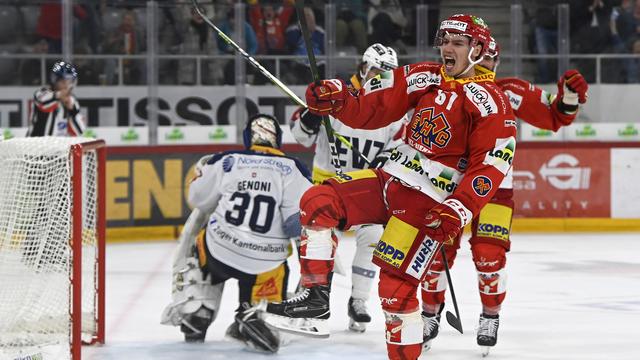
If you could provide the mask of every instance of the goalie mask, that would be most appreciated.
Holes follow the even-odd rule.
[[[280,148],[282,140],[282,131],[276,118],[270,115],[264,114],[257,114],[249,119],[243,133],[243,138],[244,146],[248,148],[253,145],[268,146],[274,148]]]
[[[364,71],[360,68],[360,77],[364,80],[371,69],[377,69],[383,71],[389,71],[398,67],[398,61],[396,52],[393,48],[385,46],[379,43],[375,43],[367,48],[362,57],[362,64],[365,64]]]

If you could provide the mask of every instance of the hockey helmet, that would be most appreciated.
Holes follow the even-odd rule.
[[[70,81],[72,86],[76,86],[78,76],[77,72],[74,66],[70,63],[63,61],[57,61],[53,66],[51,70],[50,77],[50,81],[51,85],[52,85],[61,80],[65,80]]]
[[[499,57],[500,49],[500,47],[496,40],[491,36],[490,39],[485,56],[487,56],[495,60]]]
[[[444,36],[447,34],[458,34],[466,36],[470,39],[470,46],[473,47],[477,45],[481,45],[481,51],[478,58],[482,58],[488,51],[491,35],[490,29],[483,19],[474,15],[459,14],[455,14],[441,22],[434,44],[436,48],[440,47],[443,43]]]
[[[253,116],[249,119],[245,128],[243,131],[243,142],[245,147],[248,148],[252,145],[258,145],[269,146],[275,148],[280,148],[282,141],[282,130],[276,118],[270,115],[260,113]]]
[[[364,71],[360,70],[360,75],[363,79],[369,71],[374,68],[384,71],[389,71],[398,67],[398,61],[396,52],[393,48],[385,46],[379,43],[375,43],[366,49],[362,57],[362,63],[366,65]]]

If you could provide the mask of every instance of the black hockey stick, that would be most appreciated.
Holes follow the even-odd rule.
[[[312,77],[314,82],[319,83],[320,78],[315,57],[313,51],[306,19],[304,12],[304,0],[296,0],[295,5],[299,23],[307,53]],[[328,139],[331,155],[331,161],[338,175],[342,174],[342,168],[340,164],[337,148],[335,141],[334,134],[335,132],[332,127],[328,116],[323,115],[322,120]]]
[[[197,0],[192,0],[193,6],[200,17],[229,45],[236,51],[242,55],[245,59],[283,92],[298,105],[307,108],[307,104],[282,82],[272,74],[221,30],[204,14],[199,5]],[[368,164],[372,163],[356,148],[354,148],[352,143],[342,136],[335,132],[329,123],[328,131],[326,131],[340,140],[340,141]],[[331,144],[335,144],[335,142],[331,142]]]
[[[448,262],[446,257],[446,253],[443,244],[440,248],[443,261],[445,267],[445,271],[449,287],[454,308],[456,315],[453,314],[449,311],[446,312],[446,318],[448,323],[462,334],[463,334],[463,330],[461,322],[456,298],[451,277]]]

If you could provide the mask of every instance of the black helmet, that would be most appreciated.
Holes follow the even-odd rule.
[[[74,66],[68,62],[62,61],[57,61],[53,66],[51,70],[50,77],[50,82],[52,86],[57,82],[61,80],[70,80],[72,83],[72,85],[75,85],[77,81],[77,72]]]

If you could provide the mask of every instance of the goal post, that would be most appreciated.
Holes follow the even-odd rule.
[[[75,138],[44,137],[40,138],[18,138],[0,142],[0,285],[0,359],[80,359],[82,344],[104,343],[105,339],[105,148],[104,141]]]

